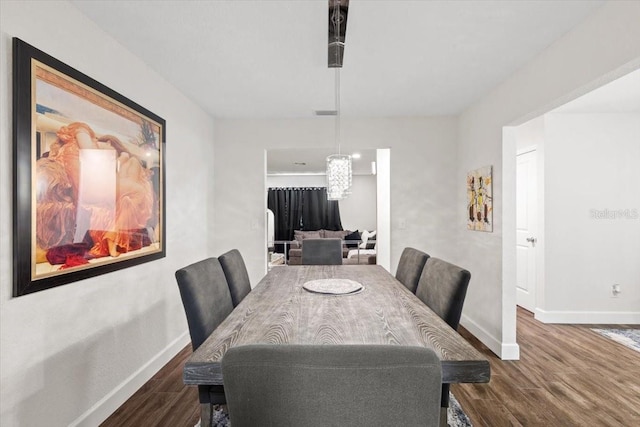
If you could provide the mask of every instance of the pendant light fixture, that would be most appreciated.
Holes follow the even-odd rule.
[[[327,200],[341,200],[351,193],[352,177],[352,160],[350,155],[341,154],[341,136],[340,85],[340,70],[342,63],[344,48],[344,38],[346,34],[346,24],[348,0],[329,0],[329,68],[335,68],[335,108],[336,112],[335,119],[335,142],[337,150],[337,154],[328,155],[326,162]],[[344,15],[341,6],[341,1],[345,2]]]

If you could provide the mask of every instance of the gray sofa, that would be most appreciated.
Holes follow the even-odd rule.
[[[301,265],[303,240],[311,238],[315,239],[322,238],[339,238],[345,241],[345,237],[353,233],[349,230],[342,230],[338,231],[326,230],[308,231],[294,230],[294,239],[291,243],[288,253],[289,258],[288,265]],[[375,255],[361,256],[357,258],[347,258],[350,249],[356,249],[360,241],[358,240],[353,240],[353,244],[343,244],[342,252],[343,256],[343,264],[376,264],[377,259]]]

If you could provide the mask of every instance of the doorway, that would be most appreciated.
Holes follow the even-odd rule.
[[[595,221],[598,203],[608,203],[613,206],[637,206],[637,192],[628,191],[630,179],[619,179],[633,174],[634,166],[627,160],[637,154],[637,138],[631,129],[637,129],[637,115],[640,111],[640,98],[632,87],[640,87],[640,70],[630,72],[626,67],[607,76],[608,83],[594,82],[591,91],[577,98],[558,100],[556,108],[538,112],[537,118],[518,125],[503,127],[503,329],[503,347],[512,352],[502,359],[514,359],[518,350],[516,339],[516,306],[531,307],[536,319],[545,323],[633,323],[637,312],[631,304],[610,295],[614,274],[618,283],[624,280],[631,283],[637,275],[637,265],[627,254],[638,254],[637,223],[632,221]],[[537,189],[535,233],[521,232],[524,215],[517,209],[525,197],[518,182],[525,182],[525,172],[519,170],[521,155],[534,149],[536,153]],[[593,191],[610,198],[605,202],[574,190],[581,187],[575,182],[585,173],[579,168],[598,171],[599,188]],[[535,276],[527,268],[520,270],[518,265],[530,261],[524,250],[525,243],[535,247]],[[531,124],[537,122],[537,136],[528,142],[530,149],[519,144],[523,134],[531,134]],[[568,270],[580,275],[564,280]],[[575,256],[569,245],[579,248],[581,255]],[[606,264],[602,263],[602,253],[611,254]],[[592,232],[584,236],[580,231],[589,226]],[[575,163],[574,153],[580,153],[580,162]],[[527,285],[533,276],[534,288]],[[575,309],[579,304],[590,309]],[[523,287],[532,295],[524,295]],[[610,167],[602,172],[602,165]],[[620,189],[611,193],[610,188]],[[610,247],[604,252],[601,247]]]
[[[391,257],[390,224],[390,149],[386,148],[381,149],[370,148],[356,150],[358,158],[353,160],[353,179],[352,194],[340,202],[340,212],[343,228],[353,230],[376,230],[376,240],[377,264],[389,270]],[[269,187],[325,187],[326,158],[333,150],[325,148],[291,148],[289,149],[269,149],[265,151],[265,212],[267,208],[267,191]],[[265,247],[270,248],[269,240],[273,241],[267,225],[265,229]],[[265,250],[265,266],[269,268],[270,257],[269,250]],[[269,224],[269,213],[267,212],[265,222]]]
[[[534,314],[536,306],[536,280],[537,202],[538,197],[537,188],[537,154],[535,149],[530,149],[518,153],[516,160],[516,266],[517,273],[516,290],[516,304]]]

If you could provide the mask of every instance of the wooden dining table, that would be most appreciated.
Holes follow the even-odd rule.
[[[490,367],[486,358],[381,266],[373,265],[325,265],[321,266],[280,266],[272,269],[190,357],[185,364],[183,372],[184,383],[190,385],[222,385],[221,361],[226,351],[231,347],[252,344],[378,344],[427,347],[433,349],[442,362],[442,379],[444,383],[482,383],[490,380]],[[359,292],[342,295],[335,295],[310,292],[303,287],[305,283],[319,279],[347,279],[360,283],[363,288]]]

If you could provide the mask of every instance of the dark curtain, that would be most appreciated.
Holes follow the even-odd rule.
[[[337,200],[328,201],[327,210],[327,221],[323,229],[339,231],[343,230],[340,217],[339,204]],[[326,199],[326,187],[325,190],[325,201]]]
[[[302,222],[303,230],[310,231],[323,229],[336,231],[342,229],[338,201],[331,200],[327,200],[326,188],[314,188],[310,189],[305,189],[303,193],[302,218]]]
[[[297,188],[270,188],[268,191],[268,207],[274,214],[274,234],[275,240],[286,241],[293,240],[294,230],[299,230],[301,227],[303,191]]]
[[[318,230],[322,229],[333,230],[342,230],[338,201],[327,201],[326,188],[268,188],[268,208],[274,212],[274,240],[287,241],[293,240],[294,230]]]

